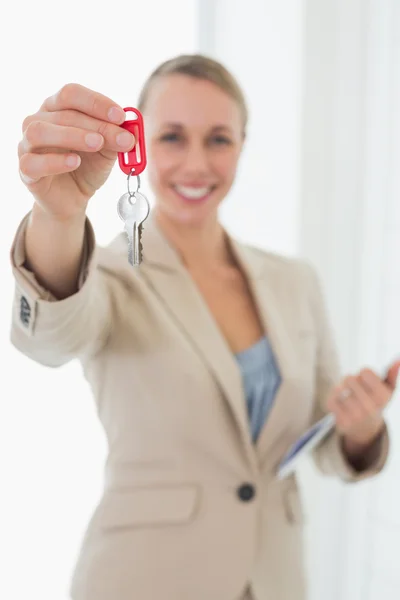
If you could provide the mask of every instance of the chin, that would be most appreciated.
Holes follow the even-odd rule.
[[[214,222],[217,218],[217,214],[218,212],[217,207],[206,206],[188,207],[181,207],[171,206],[169,203],[157,203],[157,209],[159,213],[163,218],[175,223],[177,225],[185,225],[191,227],[199,227],[205,225],[210,222]]]
[[[211,193],[205,198],[198,201],[189,201],[181,199],[175,195],[165,194],[162,200],[157,202],[157,209],[162,216],[177,224],[183,224],[198,227],[217,220],[218,214],[218,207],[222,200],[219,193],[217,198],[214,193]]]

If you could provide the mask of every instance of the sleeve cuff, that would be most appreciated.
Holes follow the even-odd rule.
[[[17,316],[18,321],[23,328],[29,335],[33,335],[38,308],[38,303],[65,303],[68,299],[60,300],[38,282],[34,273],[26,267],[25,235],[31,213],[30,211],[21,222],[18,228],[11,247],[10,256],[12,271],[16,283],[15,297],[16,309],[19,313]],[[95,268],[95,264],[96,244],[94,230],[88,218],[86,218],[85,227],[85,236],[81,262],[78,277],[78,291],[82,289],[90,274]]]
[[[321,446],[316,450],[316,461],[322,472],[326,474],[336,474],[343,480],[347,482],[357,482],[371,477],[380,473],[386,464],[390,447],[388,430],[386,425],[379,440],[379,447],[372,461],[365,465],[364,470],[357,470],[349,461],[342,447],[342,438],[337,432],[333,432]]]

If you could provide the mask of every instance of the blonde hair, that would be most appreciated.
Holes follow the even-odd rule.
[[[246,129],[248,118],[248,110],[246,101],[242,90],[235,78],[221,63],[209,57],[199,54],[193,54],[191,55],[180,55],[164,62],[153,71],[146,81],[139,96],[138,105],[139,110],[143,110],[149,95],[152,83],[158,78],[170,75],[179,74],[198,79],[208,81],[214,84],[236,101],[242,115],[244,132]]]

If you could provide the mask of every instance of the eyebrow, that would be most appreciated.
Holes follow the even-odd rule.
[[[184,129],[184,125],[180,123],[176,122],[168,122],[164,124],[163,128],[180,129]],[[230,132],[231,128],[226,125],[220,124],[212,127],[211,131],[226,131]]]

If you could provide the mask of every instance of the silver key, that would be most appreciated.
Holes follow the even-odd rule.
[[[117,207],[118,215],[124,223],[126,232],[128,236],[128,261],[133,266],[139,266],[142,260],[141,233],[141,226],[148,216],[150,207],[147,198],[138,191],[131,193],[127,192],[119,199]]]

